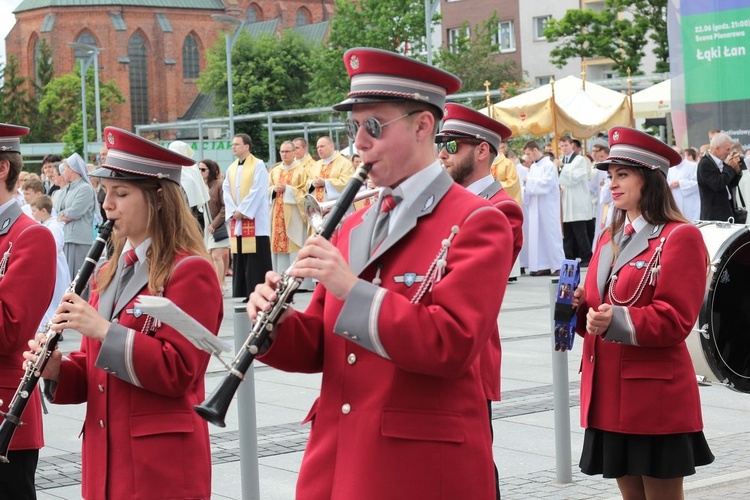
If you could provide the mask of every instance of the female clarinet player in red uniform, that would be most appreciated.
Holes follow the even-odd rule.
[[[108,151],[106,163],[91,175],[100,178],[107,195],[102,205],[113,225],[113,258],[104,265],[96,278],[90,303],[71,293],[63,297],[63,303],[53,319],[55,329],[72,328],[84,335],[80,349],[63,358],[56,350],[43,373],[46,397],[59,404],[87,403],[83,432],[82,495],[84,499],[209,499],[211,492],[211,460],[207,424],[193,410],[193,406],[204,399],[204,376],[210,355],[196,348],[177,331],[140,311],[136,304],[138,295],[163,295],[216,335],[223,317],[222,294],[215,271],[205,249],[203,241],[180,188],[181,167],[193,161],[121,129],[105,128]],[[32,351],[38,346],[31,341]]]
[[[665,144],[641,132],[624,127],[610,129],[610,155],[597,168],[608,171],[611,178],[610,188],[616,209],[611,227],[600,237],[583,288],[576,289],[573,305],[579,307],[578,333],[583,336],[581,395],[581,421],[585,434],[580,467],[585,474],[615,478],[624,499],[683,499],[683,477],[695,473],[695,467],[713,462],[714,458],[704,437],[700,398],[694,370],[685,341],[696,321],[704,296],[708,259],[701,233],[680,214],[666,182],[668,168],[680,163],[681,157]]]

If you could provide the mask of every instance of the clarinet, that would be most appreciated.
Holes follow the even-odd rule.
[[[51,329],[52,323],[46,323],[45,340],[40,344],[41,349],[37,354],[37,360],[33,363],[29,362],[24,375],[9,405],[8,412],[2,414],[4,420],[0,424],[0,463],[9,463],[7,458],[9,446],[17,427],[23,425],[20,419],[37,385],[46,366],[50,356],[55,349],[62,332],[56,332]],[[80,295],[85,288],[92,274],[105,247],[112,229],[113,221],[107,221],[99,227],[99,232],[86,257],[84,262],[66,291],[66,294],[72,292]]]
[[[210,396],[202,404],[194,406],[195,411],[205,420],[220,427],[225,427],[225,417],[229,406],[234,395],[255,357],[270,335],[283,312],[289,307],[294,294],[304,279],[290,276],[290,272],[294,264],[281,275],[275,291],[278,298],[271,302],[269,311],[259,311],[250,334],[229,367],[229,373]],[[327,215],[320,230],[315,233],[329,240],[336,228],[355,198],[360,188],[365,182],[372,165],[363,163],[357,169],[334,206]]]

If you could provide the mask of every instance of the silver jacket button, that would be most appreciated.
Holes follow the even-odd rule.
[[[352,365],[356,363],[357,359],[356,355],[354,353],[350,353],[347,358],[347,360],[348,364]]]
[[[344,404],[341,410],[344,415],[349,414],[351,410],[351,406],[348,404]]]

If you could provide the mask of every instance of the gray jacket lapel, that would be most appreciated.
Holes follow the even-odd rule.
[[[603,303],[606,290],[607,282],[611,274],[614,255],[614,248],[611,241],[605,244],[600,250],[597,271],[597,283],[600,300]]]
[[[99,296],[99,301],[98,310],[101,316],[108,320],[112,319],[112,312],[117,289],[117,285],[121,279],[123,263],[121,262],[117,264],[118,268],[115,275],[107,288],[102,291]],[[114,262],[110,261],[111,266]]]
[[[622,267],[648,248],[649,244],[649,240],[659,236],[664,225],[655,225],[647,224],[643,229],[631,237],[631,240],[619,254],[611,274],[613,274],[619,271]]]
[[[502,184],[496,180],[482,191],[479,195],[481,197],[488,200],[492,198],[496,194],[503,189]]]
[[[443,170],[422,192],[403,214],[399,214],[398,223],[389,234],[377,250],[367,261],[365,265],[362,269],[377,259],[382,255],[415,227],[419,217],[432,213],[438,203],[447,192],[453,184],[453,180],[447,172]]]
[[[142,288],[148,284],[148,266],[142,263],[127,284],[114,307],[112,314],[113,317],[117,316],[128,303],[140,292]]]
[[[23,213],[20,207],[17,203],[13,203],[1,214],[0,221],[0,235],[6,235],[10,229],[15,222]]]
[[[349,261],[350,267],[355,275],[359,275],[365,268],[368,260],[370,248],[370,242],[377,218],[378,212],[378,204],[373,204],[363,215],[361,223],[352,229],[349,235]]]

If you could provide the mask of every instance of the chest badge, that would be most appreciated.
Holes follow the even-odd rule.
[[[126,313],[129,314],[133,315],[135,318],[139,318],[142,314],[143,316],[143,312],[141,309],[137,308],[134,308],[130,309],[126,309]]]
[[[647,262],[642,260],[637,260],[639,261],[631,262],[628,264],[632,267],[634,267],[639,270],[643,269],[646,266]]]
[[[420,283],[424,281],[424,276],[417,275],[417,273],[406,273],[402,276],[395,276],[393,280],[397,283],[404,283],[408,287],[410,287],[416,283]]]

